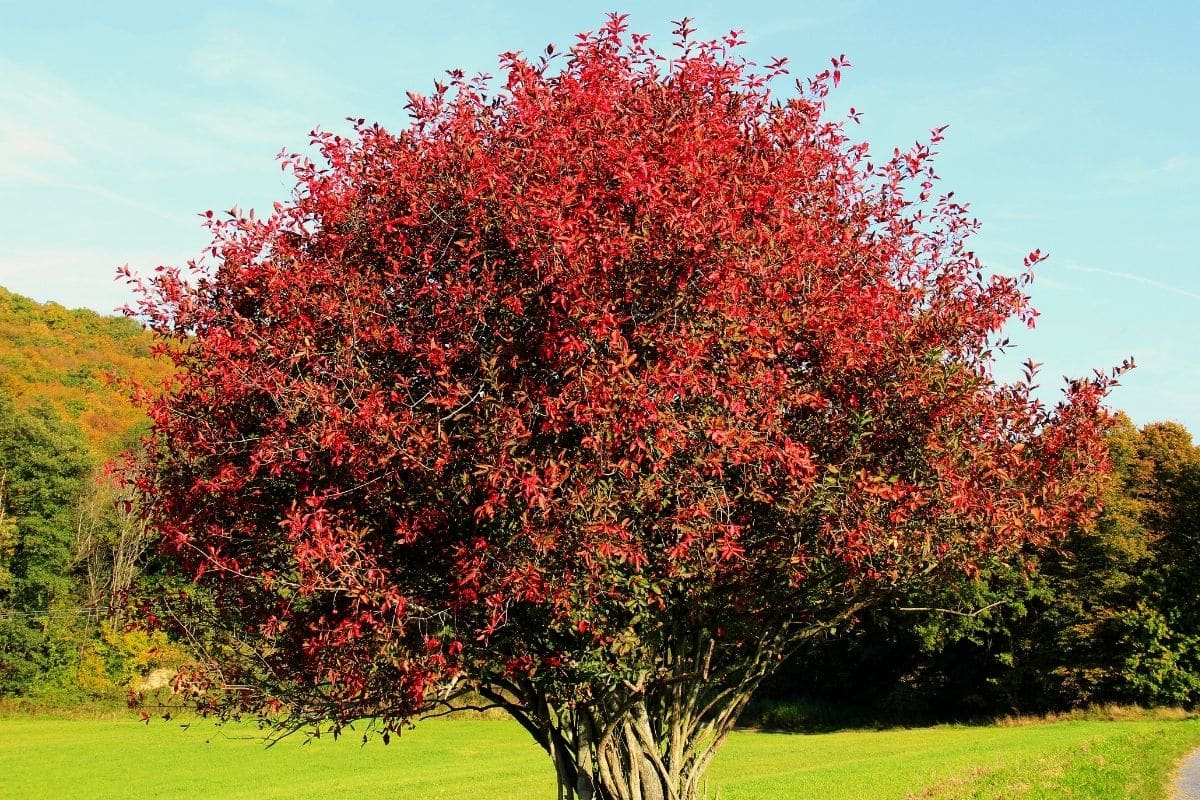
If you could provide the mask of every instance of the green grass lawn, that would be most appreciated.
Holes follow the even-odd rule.
[[[155,719],[148,727],[131,720],[75,720],[12,717],[0,719],[0,799],[19,800],[26,798],[162,798],[327,800],[333,798],[416,800],[427,798],[536,800],[555,796],[548,762],[514,723],[500,720],[441,720],[425,722],[385,748],[377,739],[362,748],[354,734],[335,742],[329,736],[304,746],[298,736],[265,750],[252,727],[195,723],[188,729]],[[1163,800],[1174,764],[1191,748],[1200,746],[1200,722],[1103,722],[1081,721],[1004,727],[947,727],[809,735],[738,732],[729,740],[711,770],[709,788],[724,800],[937,798],[947,800],[1011,798],[1095,798]]]

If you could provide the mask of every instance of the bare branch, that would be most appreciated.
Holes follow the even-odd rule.
[[[938,607],[894,607],[896,611],[911,613],[938,613],[958,616],[966,618],[974,618],[983,614],[992,609],[1010,603],[1006,600],[1001,600],[992,603],[970,612],[966,612],[957,610]]]

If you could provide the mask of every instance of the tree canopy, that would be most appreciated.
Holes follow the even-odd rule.
[[[640,799],[693,798],[704,768],[759,682],[806,636],[841,625],[910,584],[976,570],[1091,517],[1096,474],[1103,469],[1106,374],[1068,383],[1062,404],[1050,409],[1031,396],[1031,379],[1004,385],[990,371],[1002,325],[1034,319],[1025,291],[1038,251],[1020,275],[987,274],[967,244],[976,224],[952,197],[933,195],[932,140],[878,161],[825,114],[824,99],[849,62],[842,58],[780,100],[769,89],[786,71],[782,59],[760,69],[738,56],[739,34],[703,43],[681,22],[673,54],[662,57],[618,17],[580,38],[563,57],[504,54],[499,90],[455,72],[429,96],[410,95],[411,125],[397,134],[358,120],[350,137],[316,132],[322,164],[287,155],[297,189],[268,216],[210,217],[213,247],[190,271],[163,267],[145,283],[137,312],[168,341],[179,374],[147,408],[153,424],[146,461],[133,474],[164,551],[199,588],[168,606],[202,633],[211,664],[192,684],[217,711],[262,711],[281,727],[373,717],[387,734],[465,687],[508,710],[551,755],[567,796]]]

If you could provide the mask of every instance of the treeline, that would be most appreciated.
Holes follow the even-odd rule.
[[[131,588],[147,579],[150,536],[124,501],[122,486],[104,469],[111,456],[136,442],[144,419],[129,401],[123,380],[158,380],[166,368],[151,357],[149,336],[131,321],[32,301],[0,289],[0,696],[24,696],[59,703],[123,695],[147,669],[180,656],[165,640],[127,629],[125,615]]]
[[[1067,709],[1097,703],[1197,706],[1200,698],[1200,455],[1187,430],[1175,423],[1154,423],[1138,429],[1122,415],[1108,436],[1114,469],[1098,524],[1072,531],[1054,550],[1027,553],[1022,561],[918,596],[903,597],[864,616],[850,631],[835,631],[799,652],[762,694],[830,713],[834,723],[853,719],[930,720]],[[116,453],[137,443],[144,420],[129,401],[123,380],[158,381],[167,375],[164,362],[151,357],[151,338],[132,321],[30,301],[0,288],[0,697],[24,696],[57,703],[122,696],[153,668],[178,663],[186,654],[160,636],[152,639],[127,624],[128,600],[161,579],[152,558],[151,537],[104,466]]]
[[[1200,451],[1183,425],[1163,421],[1137,428],[1121,414],[1108,438],[1114,470],[1104,499],[1105,509],[1096,525],[1072,531],[1055,549],[1027,554],[1022,562],[922,596],[903,597],[865,616],[855,630],[811,643],[766,690],[768,697],[801,699],[803,708],[832,720],[941,720],[1064,710],[1107,703],[1194,707],[1200,702]]]

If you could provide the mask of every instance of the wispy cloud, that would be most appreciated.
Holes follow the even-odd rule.
[[[292,142],[306,136],[314,123],[298,114],[270,109],[246,107],[226,109],[219,113],[214,110],[198,110],[186,112],[186,117],[196,125],[198,129],[205,131],[222,141],[268,145],[277,149],[287,142]]]
[[[1140,284],[1165,291],[1180,296],[1200,300],[1200,292],[1196,292],[1189,289],[1133,273],[1071,264],[1064,264],[1062,268],[1076,272],[1101,275]]]
[[[82,178],[106,169],[118,170],[127,176],[135,172],[148,151],[156,150],[157,132],[113,110],[97,104],[54,76],[39,68],[0,58],[0,152],[0,182],[54,185],[75,188]]]
[[[72,127],[68,125],[71,93],[67,87],[42,75],[31,73],[13,62],[0,58],[0,185],[28,183],[43,184],[51,181],[57,172],[78,167],[79,159],[74,152]]]
[[[301,98],[334,93],[334,86],[327,73],[316,70],[311,61],[302,60],[292,53],[285,39],[252,35],[241,29],[227,25],[214,25],[205,32],[201,41],[187,56],[187,67],[194,75],[211,84],[237,86],[240,91],[248,89],[276,99]]]
[[[1041,210],[1033,211],[1023,207],[1007,206],[1001,206],[989,210],[987,217],[989,223],[999,220],[1025,223],[1030,222],[1052,222],[1056,219],[1054,215]]]
[[[1035,285],[1041,287],[1046,287],[1061,291],[1072,291],[1074,288],[1070,284],[1047,277],[1042,271],[1036,274]]]
[[[116,268],[126,262],[142,265],[157,263],[155,253],[147,251],[136,254],[105,246],[32,247],[0,249],[0,286],[43,302],[52,300],[69,307],[86,307],[107,314],[133,298],[127,287],[115,280]]]
[[[59,188],[71,191],[81,192],[113,204],[117,204],[156,218],[174,223],[190,224],[195,221],[194,215],[180,214],[134,197],[115,192],[98,185],[82,183],[62,183],[57,184]]]
[[[108,200],[155,213],[155,203],[131,196],[154,182],[184,175],[211,176],[215,170],[235,171],[253,165],[240,163],[248,157],[245,149],[230,144],[238,141],[272,145],[271,152],[289,142],[304,141],[307,128],[293,112],[231,102],[225,97],[208,104],[201,101],[183,102],[172,93],[149,90],[136,98],[136,114],[97,101],[39,67],[0,58],[0,185],[31,184],[87,192]]]
[[[1200,182],[1200,156],[1189,154],[1175,154],[1155,164],[1126,167],[1113,174],[1111,179],[1114,184],[1124,187],[1130,187],[1142,184],[1164,181],[1192,183]]]

